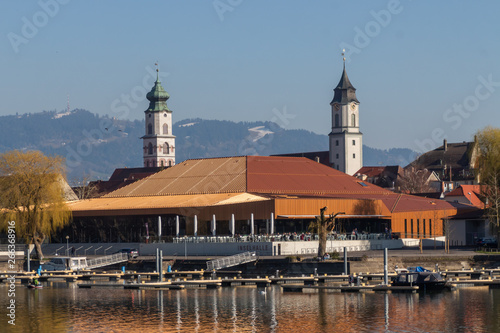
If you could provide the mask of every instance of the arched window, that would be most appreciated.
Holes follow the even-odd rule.
[[[351,118],[352,127],[356,127],[356,117],[354,113],[353,115],[352,113]]]
[[[163,126],[163,134],[168,134],[168,126],[169,125],[165,124]]]
[[[335,116],[335,127],[339,127],[339,116],[337,113]]]
[[[164,160],[161,160],[161,167],[164,167]]]
[[[169,166],[172,166],[172,160],[169,160],[168,162]]]
[[[148,146],[148,154],[151,155],[153,154],[153,147],[152,143],[149,143]]]
[[[168,143],[164,143],[163,152],[165,154],[169,154],[170,152],[170,148]]]
[[[148,124],[148,135],[151,135],[153,131],[153,129],[152,124]]]

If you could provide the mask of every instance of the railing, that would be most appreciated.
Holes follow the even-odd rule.
[[[282,242],[305,241],[318,241],[320,237],[316,234],[277,234],[273,235],[248,235],[226,236],[194,236],[174,237],[172,240],[173,243],[221,243],[244,242]],[[364,233],[354,234],[348,233],[350,234],[330,234],[326,237],[328,241],[334,240],[336,241],[359,240],[374,240],[391,239],[390,235],[383,233]]]
[[[108,255],[106,256],[87,260],[87,268],[90,269],[101,267],[118,263],[128,261],[128,254],[126,253],[118,253],[116,254]]]
[[[207,270],[218,270],[224,268],[235,266],[257,260],[256,252],[245,252],[243,253],[227,257],[217,259],[213,260],[207,262]]]

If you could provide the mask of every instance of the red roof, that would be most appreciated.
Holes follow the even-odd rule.
[[[367,194],[390,194],[391,192],[377,186],[348,175],[332,168],[305,158],[269,156],[247,156],[247,191],[255,193],[272,193],[295,194],[321,193],[340,194],[344,197],[347,195],[355,195],[357,196]]]
[[[356,172],[356,174],[360,174],[365,175],[368,177],[375,177],[380,176],[383,171],[384,171],[385,167],[362,167],[361,169]]]
[[[449,197],[464,197],[473,205],[479,208],[484,208],[484,203],[480,200],[481,190],[481,185],[461,185],[444,196]]]

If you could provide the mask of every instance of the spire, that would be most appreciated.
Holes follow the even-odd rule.
[[[345,48],[342,53],[343,59],[343,72],[340,80],[338,84],[334,90],[334,98],[330,104],[336,103],[345,104],[355,101],[353,102],[359,103],[359,101],[357,100],[355,92],[356,90],[351,83],[346,72],[345,65]]]
[[[167,106],[166,102],[170,96],[163,88],[159,79],[159,72],[158,63],[155,63],[157,75],[157,78],[155,82],[153,87],[149,93],[147,93],[146,97],[150,102],[149,106],[147,111],[170,111]]]

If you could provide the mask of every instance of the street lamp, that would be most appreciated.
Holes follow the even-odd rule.
[[[66,252],[69,257],[69,236],[66,236],[67,244],[67,251]]]

